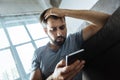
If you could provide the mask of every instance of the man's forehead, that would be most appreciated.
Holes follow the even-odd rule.
[[[63,24],[47,24],[47,28],[54,28],[62,26],[66,26],[66,23],[61,23]]]
[[[51,18],[47,20],[47,24],[52,24],[59,23],[63,23],[61,24],[65,23],[65,20],[63,19],[53,19]]]
[[[48,18],[47,21],[47,22],[50,21],[60,21],[65,22],[65,21],[64,17],[60,17],[62,18],[55,18],[57,19],[52,18]]]

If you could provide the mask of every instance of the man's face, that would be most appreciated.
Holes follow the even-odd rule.
[[[47,28],[46,32],[48,35],[51,41],[51,44],[55,45],[60,46],[64,43],[66,38],[67,32],[65,21],[64,19],[60,19],[54,20],[56,19],[49,18],[47,21]]]

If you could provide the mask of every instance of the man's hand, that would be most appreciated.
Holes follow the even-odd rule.
[[[66,66],[66,64],[64,60],[61,60],[56,66],[56,67],[52,75],[51,76],[52,79],[55,80],[72,80],[77,73],[84,67],[85,61],[82,60],[82,61],[77,60],[77,61],[72,64],[68,66]],[[48,78],[48,80],[49,80],[49,79]]]
[[[64,17],[66,15],[62,13],[64,13],[64,10],[57,8],[50,8],[46,13],[44,16],[46,20],[50,15],[60,16],[58,17]]]

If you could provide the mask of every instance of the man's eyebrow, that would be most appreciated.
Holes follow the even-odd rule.
[[[59,25],[58,27],[62,27],[66,25],[64,24],[60,26]],[[56,28],[57,26],[51,26],[51,28]]]
[[[64,24],[60,26],[58,27],[62,27],[66,25]]]
[[[51,26],[50,28],[62,27],[66,25],[64,24],[60,25],[62,26]]]
[[[51,28],[56,28],[58,26],[51,26]]]

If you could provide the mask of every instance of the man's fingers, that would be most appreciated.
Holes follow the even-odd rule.
[[[45,13],[44,18],[46,19],[50,16],[52,15],[62,17],[66,16],[62,13],[61,9],[55,8],[52,8],[48,9],[49,10]]]
[[[54,13],[54,8],[50,8],[46,13],[44,16],[46,20],[49,16],[53,15],[57,16],[58,15]]]
[[[78,60],[69,66],[64,65],[66,64],[65,61],[66,60],[61,60],[56,66],[56,67],[55,71],[59,69],[60,70],[55,73],[58,73],[53,75],[55,76],[59,74],[59,78],[62,79],[69,80],[73,79],[76,74],[84,67],[85,61],[82,61]]]
[[[64,67],[65,65],[65,60],[61,60],[56,66],[57,68],[61,67]]]
[[[63,68],[62,69],[63,74],[66,73],[68,73],[72,71],[73,69],[73,72],[76,68],[80,68],[76,66],[80,65],[78,66],[80,66],[84,64],[86,62],[84,61],[80,62],[82,61],[78,60],[76,61],[72,64]]]
[[[77,74],[84,66],[85,62],[86,61],[82,60],[79,65],[75,68]]]
[[[49,16],[52,8],[50,8],[45,12],[44,17],[46,20]]]
[[[79,62],[79,61],[74,64],[74,68],[71,68],[71,71],[70,71],[65,74],[63,74],[66,79],[68,80],[72,80],[75,76],[76,75],[80,72],[80,70],[84,67],[85,61],[82,60],[82,61]],[[80,62],[79,63],[79,64],[76,63]],[[77,65],[76,66],[76,64],[77,64]],[[66,76],[66,74],[67,74],[67,75]]]
[[[75,61],[73,64],[72,64],[68,66],[68,71],[67,69],[68,72],[75,69],[76,66],[80,64],[80,60]]]

